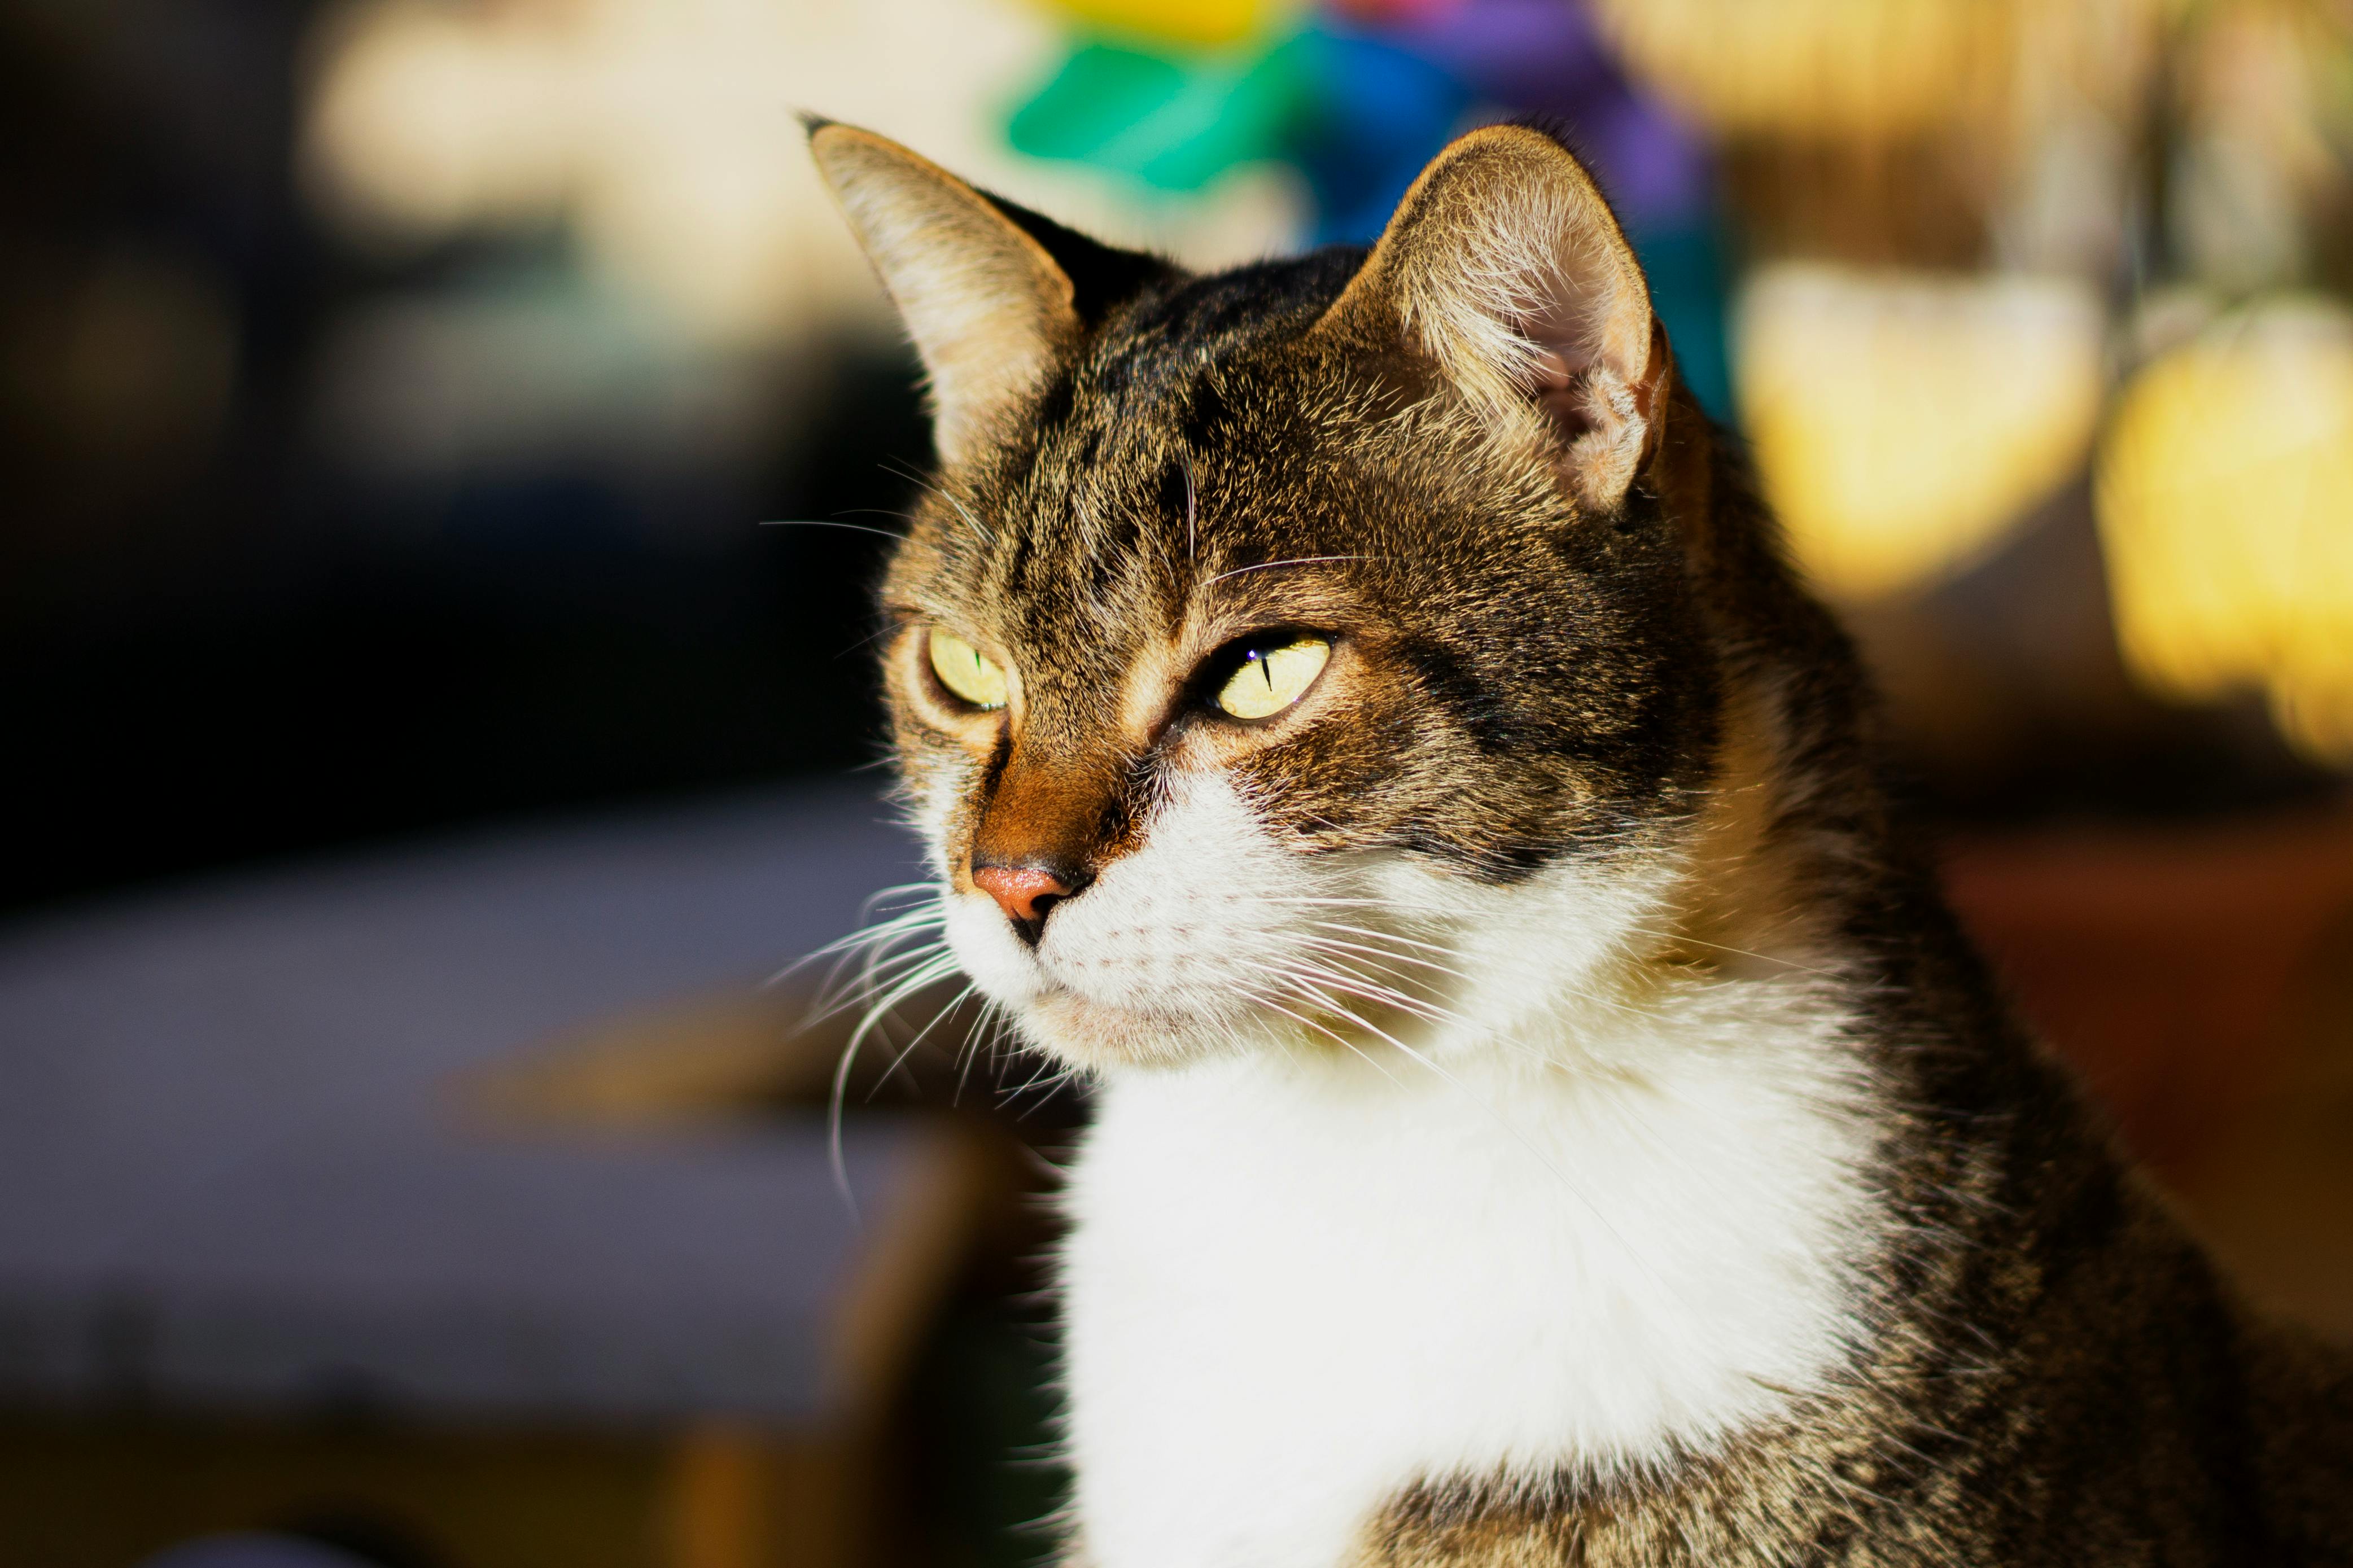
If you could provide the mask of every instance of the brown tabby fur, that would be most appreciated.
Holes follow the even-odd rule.
[[[2072,1079],[2021,1029],[1942,903],[1925,858],[1884,787],[1877,719],[1851,646],[1791,572],[1742,456],[1666,374],[1609,404],[1579,406],[1582,366],[1499,416],[1444,358],[1376,311],[1334,311],[1366,259],[1348,247],[1205,277],[1093,244],[1006,203],[993,208],[1069,280],[1046,367],[955,408],[961,433],[888,576],[893,714],[910,782],[948,780],[946,876],[965,889],[974,852],[1086,875],[1132,846],[1172,747],[1214,748],[1300,854],[1381,846],[1488,882],[1512,883],[1566,856],[1620,857],[1710,834],[1719,871],[1651,963],[1693,965],[1778,923],[1825,931],[1848,955],[1866,1025],[1852,1041],[1890,1108],[1871,1180],[1896,1221],[1845,1375],[1768,1428],[1638,1473],[1425,1477],[1366,1523],[1356,1561],[1368,1568],[1673,1564],[2312,1564],[2353,1563],[2353,1365],[2250,1314],[2126,1162]],[[1222,646],[1270,626],[1333,634],[1345,720],[1240,731],[1198,717]],[[950,721],[919,651],[927,624],[951,625],[1024,672],[1018,713]],[[1597,430],[1601,468],[1620,450],[1639,466],[1620,495],[1560,456]],[[1525,130],[1486,133],[1528,159],[1568,155]],[[838,153],[864,133],[818,125]]]

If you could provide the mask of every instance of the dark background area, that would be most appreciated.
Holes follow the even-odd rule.
[[[611,465],[584,448],[405,487],[341,466],[311,439],[314,350],[353,303],[560,252],[560,232],[447,246],[395,266],[375,265],[319,232],[292,181],[296,50],[316,6],[264,0],[0,8],[0,334],[6,369],[0,427],[0,729],[9,739],[19,829],[0,894],[10,910],[143,880],[491,816],[735,784],[870,763],[880,755],[866,606],[882,542],[852,529],[757,526],[902,504],[928,449],[909,360],[885,340],[852,340],[802,353],[794,370],[825,384],[766,445],[715,472]],[[232,385],[216,406],[185,410],[172,355],[143,353],[174,323],[90,302],[115,257],[158,255],[222,291],[234,334]]]

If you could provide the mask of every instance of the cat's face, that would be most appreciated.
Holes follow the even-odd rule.
[[[1642,296],[1596,300],[1632,268],[1597,275],[1554,235],[1546,251],[1575,300],[1512,297],[1508,329],[1528,355],[1482,384],[1458,327],[1452,357],[1404,330],[1438,246],[1500,242],[1466,223],[1441,159],[1371,260],[1345,251],[1198,279],[1100,249],[973,194],[887,144],[836,126],[817,142],[934,372],[946,460],[888,575],[886,666],[904,786],[936,859],[947,939],[965,972],[1043,1047],[1082,1066],[1162,1062],[1221,1050],[1449,1049],[1453,1037],[1505,1025],[1495,1010],[1547,1005],[1637,918],[1653,863],[1671,853],[1711,752],[1719,695],[1674,524],[1640,479],[1664,413],[1665,355]],[[1530,132],[1510,132],[1498,178],[1573,179],[1565,201],[1591,192],[1565,153]],[[988,305],[1014,309],[1043,271],[1044,305],[978,350],[947,341]],[[1547,217],[1622,247],[1599,203]],[[1604,319],[1611,307],[1640,310],[1638,333]],[[948,285],[908,270],[965,267]]]

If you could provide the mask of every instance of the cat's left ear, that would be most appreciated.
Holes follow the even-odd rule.
[[[1429,357],[1493,424],[1548,444],[1563,480],[1583,504],[1599,511],[1615,509],[1658,448],[1670,399],[1671,357],[1638,264],[1604,198],[1576,157],[1550,135],[1525,126],[1499,125],[1471,132],[1440,153],[1411,187],[1364,266],[1316,329],[1374,348],[1404,345]]]
[[[952,464],[987,443],[991,427],[1038,386],[1109,304],[1168,268],[1155,258],[1097,244],[1007,201],[988,195],[894,142],[856,127],[814,119],[809,121],[810,151],[899,311],[929,377],[939,455]]]

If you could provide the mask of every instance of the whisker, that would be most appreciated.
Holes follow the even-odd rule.
[[[1009,1091],[1009,1098],[1016,1099],[1043,1089],[1039,1098],[1017,1112],[1016,1121],[1026,1121],[1029,1116],[1051,1102],[1053,1098],[1071,1083],[1079,1080],[1084,1076],[1079,1068],[1068,1068],[1051,1073],[1048,1069],[1050,1064],[1041,1062],[1029,1079]]]
[[[849,934],[824,947],[781,973],[787,973],[812,959],[831,956],[837,961],[829,974],[836,979],[845,964],[862,954],[869,963],[886,956],[902,942],[926,931],[935,931],[945,924],[945,911],[935,903],[927,903],[880,921],[871,921]]]
[[[1394,1085],[1400,1081],[1382,1064],[1356,1044],[1335,1031],[1310,1017],[1290,1009],[1272,998],[1245,986],[1241,991],[1245,998],[1255,1005],[1266,1007],[1326,1037],[1345,1048],[1379,1072]]]
[[[1343,992],[1365,1001],[1388,1006],[1423,1022],[1468,1027],[1467,1021],[1442,1011],[1423,1006],[1413,999],[1364,978],[1311,963],[1303,967],[1285,967],[1244,959],[1243,966],[1287,982],[1295,982],[1309,973]]]
[[[1371,943],[1356,942],[1326,936],[1302,936],[1298,940],[1314,947],[1365,955],[1368,957],[1407,964],[1468,983],[1473,979],[1467,972],[1415,954],[1399,952]]]
[[[920,1029],[878,1079],[866,1098],[870,1104],[883,1084],[901,1071],[909,1058],[940,1021],[948,1016],[977,989],[975,984],[968,983],[934,1012],[933,1018]]]
[[[1706,941],[1684,933],[1658,931],[1644,927],[1629,925],[1625,929],[1634,933],[1670,942],[1683,942],[1775,964],[1796,972],[1832,980],[1845,978],[1836,972],[1810,966],[1774,955]]]
[[[1197,478],[1189,452],[1179,451],[1179,462],[1186,485],[1186,532],[1188,569],[1197,563],[1197,519],[1198,493]]]
[[[965,522],[989,542],[995,543],[994,532],[957,498],[937,485],[916,473],[895,466],[886,458],[879,467],[938,497],[946,502],[959,513]]]
[[[842,1148],[843,1112],[848,1079],[854,1062],[866,1039],[896,1005],[933,984],[956,973],[954,958],[944,952],[905,978],[872,1005],[850,1035],[841,1053],[833,1076],[828,1110],[828,1156],[837,1187],[849,1207],[854,1220],[860,1216],[854,1194],[850,1187]]]
[[[1302,969],[1365,1000],[1387,1005],[1429,1022],[1468,1026],[1468,1021],[1438,1004],[1412,996],[1342,965],[1337,959],[1304,960]]]
[[[1356,554],[1337,554],[1294,558],[1258,563],[1229,570],[1208,579],[1205,587],[1236,576],[1260,571],[1316,563],[1353,561],[1375,561],[1377,557]]]
[[[860,967],[855,981],[844,985],[837,973],[813,1003],[803,1026],[813,1026],[860,1005],[881,989],[898,984],[902,971],[911,966],[936,962],[948,951],[944,942],[933,938],[905,948],[871,951]]]
[[[1399,943],[1430,952],[1454,953],[1456,950],[1448,946],[1407,936],[1398,932],[1371,929],[1339,921],[1319,920],[1313,922],[1321,929],[1340,931],[1377,941]]]
[[[1431,952],[1455,952],[1451,947],[1441,947],[1436,942],[1422,942],[1392,931],[1370,931],[1363,927],[1322,921],[1310,922],[1328,931],[1347,931],[1353,936],[1362,936],[1377,942],[1401,942]],[[1563,983],[1559,989],[1573,999],[1611,1008],[1648,1021],[1658,1017],[1655,1012],[1588,988]],[[1464,985],[1478,985],[1478,977],[1452,966],[1403,952],[1386,952],[1383,957],[1392,957],[1401,963],[1419,963],[1431,971],[1461,980]],[[1330,938],[1301,938],[1309,942],[1320,942]]]
[[[849,1077],[866,1039],[898,1005],[927,987],[955,973],[958,966],[942,937],[946,913],[935,899],[932,882],[919,881],[882,888],[861,903],[862,926],[777,971],[765,984],[777,985],[812,962],[831,959],[832,964],[799,1026],[803,1031],[852,1008],[866,1009],[848,1037],[832,1073],[828,1103],[828,1151],[834,1183],[855,1223],[863,1223],[849,1178],[842,1144],[842,1117]],[[910,1049],[955,1005],[952,1000],[919,1032]],[[874,920],[876,912],[901,901],[912,906],[884,919]],[[884,1078],[898,1070],[904,1059],[903,1052]],[[854,964],[855,979],[845,977]]]
[[[927,922],[929,916],[923,909],[913,910],[877,923],[871,918],[876,908],[890,898],[928,891],[931,884],[918,883],[887,888],[869,897],[860,910],[861,927],[793,961],[768,976],[762,984],[764,987],[776,986],[811,963],[828,958],[838,960],[833,974],[839,974],[839,963],[860,949],[904,930]],[[938,921],[944,922],[944,910],[938,911]]]
[[[860,532],[902,542],[906,535],[897,531],[831,520],[762,520],[755,525],[761,527],[804,527],[828,528]]]
[[[1319,929],[1359,936],[1375,942],[1403,945],[1429,952],[1455,956],[1458,950],[1392,931],[1377,930],[1338,921],[1314,920],[1310,922]],[[1582,1002],[1610,1008],[1648,1022],[1659,1016],[1653,1010],[1580,986],[1562,984],[1563,993]],[[1293,896],[1271,899],[1265,901],[1311,908],[1335,906],[1393,910],[1393,906],[1377,900]],[[1474,976],[1461,970],[1431,963],[1430,967],[1472,985],[1478,983]],[[1406,953],[1392,952],[1388,955],[1405,963],[1411,961]]]
[[[951,1104],[959,1105],[973,1065],[984,1049],[993,1052],[1003,1032],[1006,1017],[1002,1005],[994,998],[984,997],[982,1005],[967,1029],[965,1040],[959,1050],[959,1071]]]
[[[1363,937],[1372,942],[1399,944],[1430,952],[1459,956],[1458,950],[1390,931],[1377,930],[1337,921],[1315,920],[1310,922],[1317,928]],[[1607,1007],[1646,1021],[1654,1021],[1660,1015],[1654,1010],[1586,987],[1561,984],[1563,994],[1588,1004]],[[1468,984],[1478,984],[1477,978],[1469,973],[1434,963],[1430,965]],[[1399,961],[1408,961],[1408,954],[1395,953]],[[1379,908],[1377,900],[1364,900]]]
[[[1394,911],[1397,906],[1393,900],[1369,897],[1325,894],[1322,895],[1262,895],[1258,901],[1271,905],[1363,908]]]

